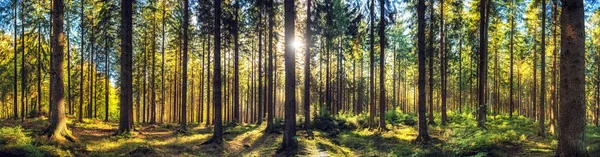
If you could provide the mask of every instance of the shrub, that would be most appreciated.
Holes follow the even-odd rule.
[[[0,128],[0,145],[19,145],[19,146],[23,145],[27,145],[31,143],[31,138],[26,135],[28,134],[25,134],[20,126],[16,126],[18,127],[4,127]]]

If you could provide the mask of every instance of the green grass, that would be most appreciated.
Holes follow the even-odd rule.
[[[537,136],[537,124],[525,117],[515,117],[510,119],[505,115],[499,115],[495,117],[488,117],[487,129],[476,128],[476,121],[473,115],[449,113],[449,123],[443,126],[439,125],[429,125],[429,134],[435,139],[426,145],[418,145],[413,142],[417,135],[417,129],[412,122],[416,122],[416,116],[397,112],[388,112],[385,117],[389,131],[378,132],[376,128],[372,130],[368,129],[368,115],[362,114],[356,116],[346,115],[319,117],[315,119],[315,124],[327,124],[332,126],[315,130],[313,138],[309,138],[305,131],[298,130],[299,150],[295,153],[300,156],[536,156],[553,156],[558,142],[554,136],[543,138]],[[112,122],[104,122],[100,120],[86,120],[82,123],[68,122],[69,129],[81,140],[77,143],[68,143],[59,145],[48,142],[42,131],[48,126],[47,119],[43,118],[27,119],[23,124],[19,121],[8,120],[0,121],[0,156],[113,156],[269,156],[273,156],[281,143],[282,133],[274,133],[268,134],[264,132],[266,125],[226,125],[224,137],[225,144],[221,146],[209,145],[200,145],[212,136],[213,128],[195,125],[190,125],[188,134],[175,134],[177,124],[166,124],[153,126],[145,125],[136,125],[137,131],[129,135],[113,136],[119,124]],[[600,154],[600,127],[588,126],[586,132],[586,145],[590,155]]]

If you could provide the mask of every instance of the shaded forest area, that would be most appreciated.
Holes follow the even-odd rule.
[[[0,0],[0,125],[0,156],[361,156],[544,156],[577,157],[600,156],[600,40],[600,7],[596,1],[572,0],[226,0],[39,0]]]

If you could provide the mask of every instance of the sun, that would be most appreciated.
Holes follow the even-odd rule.
[[[292,44],[291,42],[292,45],[291,46],[296,50],[300,49],[302,47],[303,43],[302,42],[297,40],[293,40]]]

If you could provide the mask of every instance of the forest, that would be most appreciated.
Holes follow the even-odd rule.
[[[511,156],[600,157],[600,2],[591,0],[192,0],[1,0],[0,5],[0,132],[0,156],[25,156],[29,157],[58,156],[376,156]]]

